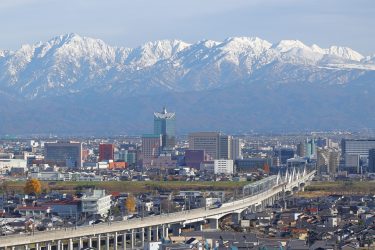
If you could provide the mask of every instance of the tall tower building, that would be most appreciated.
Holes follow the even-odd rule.
[[[168,113],[165,107],[164,107],[162,112],[155,112],[154,115],[154,134],[157,135],[161,135],[162,137],[162,149],[171,149],[175,147],[176,140],[175,137],[175,113]]]
[[[99,147],[99,161],[103,161],[114,160],[114,145],[112,144],[100,144]]]

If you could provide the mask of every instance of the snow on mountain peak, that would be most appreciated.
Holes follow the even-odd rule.
[[[179,52],[185,49],[191,45],[179,40],[157,40],[159,41],[150,42],[146,43],[142,46],[132,50],[126,62],[127,63],[141,67],[147,67],[152,65],[161,60],[169,59],[170,58]]]
[[[311,47],[312,51],[318,53],[322,54],[326,54],[327,52],[326,50],[322,48],[315,44],[314,43]]]
[[[254,54],[259,54],[268,49],[272,46],[272,44],[265,40],[263,40],[257,37],[230,37],[232,38],[228,38],[222,43],[227,49],[238,50],[251,50],[256,53]]]
[[[309,50],[310,48],[300,41],[298,40],[281,40],[281,41],[273,46],[274,49],[282,53],[288,52],[289,51],[293,49],[305,49]]]
[[[347,47],[332,46],[328,49],[328,53],[345,59],[354,61],[358,61],[358,62],[365,58],[364,57],[364,56],[357,52]]]
[[[221,43],[213,40],[204,40],[197,43],[204,45],[202,46],[204,46],[208,48],[212,48],[220,44]]]
[[[256,37],[231,37],[219,42],[211,40],[204,40],[191,44],[178,40],[162,40],[146,43],[134,49],[122,47],[113,47],[98,39],[84,37],[72,33],[67,35],[57,36],[46,42],[42,42],[31,45],[23,45],[18,51],[0,51],[0,84],[7,86],[19,86],[19,91],[33,97],[52,90],[56,93],[78,92],[95,85],[99,88],[112,89],[112,83],[121,83],[128,82],[131,90],[138,88],[129,83],[136,82],[145,84],[141,86],[153,86],[163,85],[171,89],[177,84],[179,89],[187,89],[192,86],[198,89],[202,89],[236,79],[251,78],[253,74],[261,77],[263,71],[272,70],[268,65],[275,66],[275,71],[270,71],[271,76],[286,65],[303,69],[298,77],[306,80],[309,76],[309,70],[314,69],[310,72],[320,72],[320,68],[329,69],[337,69],[374,70],[375,57],[365,57],[350,48],[333,46],[328,49],[322,48],[315,44],[310,47],[298,40],[283,40],[273,45],[267,41]],[[294,73],[286,70],[282,73],[291,78],[295,77]],[[318,73],[313,77],[320,77]]]

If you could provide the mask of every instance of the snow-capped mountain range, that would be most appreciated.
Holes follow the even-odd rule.
[[[86,92],[108,93],[121,96],[129,96],[160,93],[167,91],[178,92],[217,89],[228,87],[238,84],[248,84],[254,82],[261,82],[265,84],[286,83],[290,82],[324,84],[346,84],[375,70],[375,56],[364,56],[350,48],[335,46],[325,49],[316,45],[308,46],[297,40],[283,40],[274,44],[256,37],[237,37],[229,38],[221,42],[206,40],[191,44],[178,40],[162,40],[148,43],[136,48],[113,47],[98,39],[82,37],[75,33],[56,37],[46,42],[42,42],[32,45],[24,45],[17,51],[0,51],[0,90],[10,95],[21,96],[31,99],[39,97],[62,95]]]
[[[332,46],[328,48],[322,48],[317,45],[308,46],[297,40],[284,40],[274,44],[256,37],[235,37],[220,41],[204,40],[192,44],[177,40],[164,40],[147,43],[134,49],[110,46],[101,40],[84,37],[74,34],[69,34],[32,45],[25,45],[16,51],[0,51],[0,134],[60,133],[67,134],[102,134],[125,133],[140,134],[152,131],[152,114],[166,104],[169,110],[176,112],[177,132],[206,131],[218,130],[230,133],[255,131],[276,132],[316,130],[359,129],[375,128],[375,118],[372,114],[375,106],[375,55],[365,56],[347,47]]]

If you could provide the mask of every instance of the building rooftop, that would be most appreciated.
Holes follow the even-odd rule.
[[[154,118],[159,119],[171,119],[175,117],[175,113],[168,113],[165,107],[163,107],[163,111],[161,112],[154,112]]]

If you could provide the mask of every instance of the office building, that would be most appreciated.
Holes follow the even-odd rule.
[[[112,144],[100,144],[99,147],[99,161],[105,161],[114,160],[114,145]]]
[[[232,140],[233,140],[232,136],[225,135],[218,132],[198,132],[189,134],[189,150],[204,150],[208,160],[223,159],[232,159]]]
[[[81,168],[82,164],[82,144],[79,142],[55,142],[51,143],[44,143],[45,155],[45,160],[53,163],[59,166],[65,166],[71,168]]]
[[[366,163],[368,159],[370,149],[371,149],[375,148],[375,139],[344,139],[341,141],[342,157],[344,158],[345,162],[345,168],[354,169],[356,168],[358,174],[360,171],[360,167]]]
[[[211,160],[218,159],[219,155],[219,137],[220,133],[216,132],[195,132],[197,133],[193,133],[189,134],[189,149],[192,150],[204,150],[209,160]]]
[[[342,154],[345,155],[345,154],[352,155],[359,155],[361,159],[362,158],[364,157],[368,157],[369,151],[371,149],[375,148],[375,139],[343,139],[341,143]]]
[[[232,136],[227,135],[219,134],[219,154],[218,159],[232,159],[232,140],[233,140]]]
[[[176,141],[175,136],[175,113],[168,113],[165,107],[164,107],[162,112],[155,112],[154,115],[154,134],[157,135],[161,135],[162,137],[162,145],[161,145],[163,150],[169,150],[174,148],[175,146]]]
[[[154,160],[157,159],[160,154],[161,150],[162,142],[162,135],[160,134],[157,135],[153,134],[147,134],[142,136],[142,157],[143,167],[148,167],[152,166]]]
[[[289,159],[293,158],[295,153],[294,149],[290,148],[278,148],[274,150],[275,156],[279,158],[279,163],[282,164],[286,164],[288,159]]]
[[[232,141],[232,145],[231,143],[232,149],[232,159],[235,160],[239,159],[243,159],[242,151],[243,143],[242,139],[238,138],[233,138]]]
[[[233,160],[230,160],[220,159],[218,160],[214,160],[214,174],[232,174],[234,173]]]
[[[373,148],[369,150],[368,165],[368,172],[373,173],[375,173],[375,148]]]

